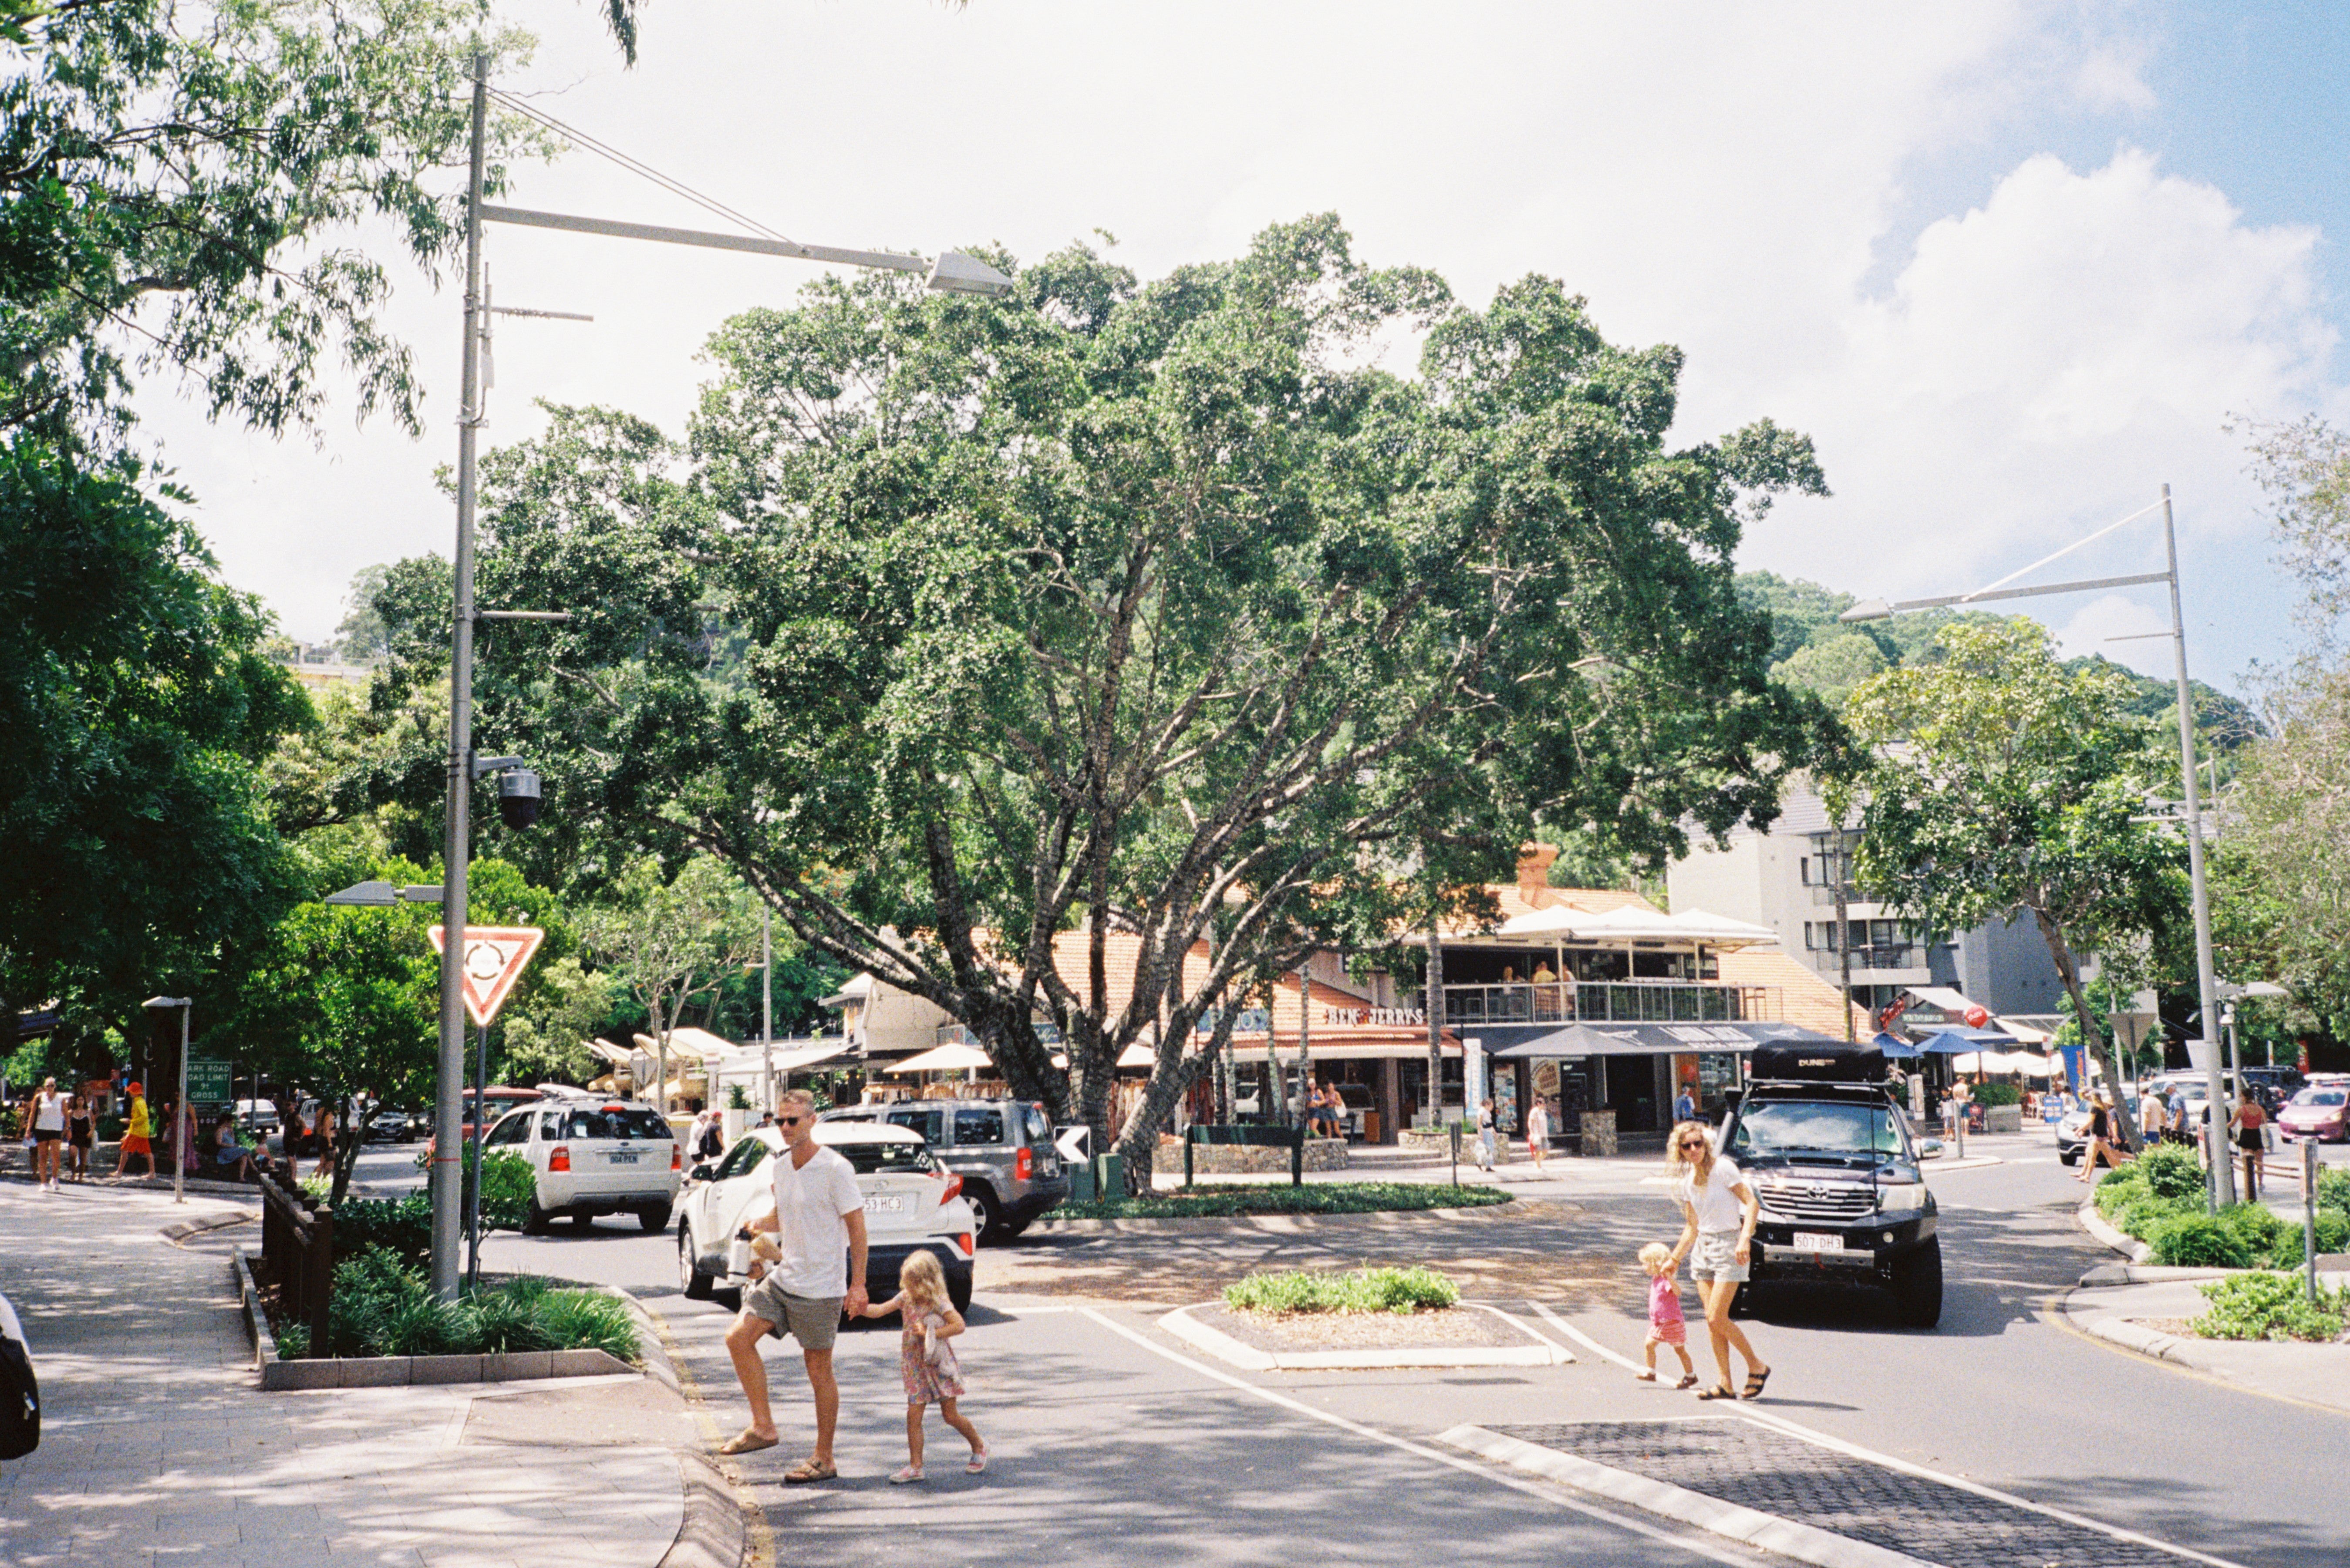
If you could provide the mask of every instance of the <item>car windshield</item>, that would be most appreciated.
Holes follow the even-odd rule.
[[[1854,1103],[1773,1101],[1749,1105],[1739,1118],[1730,1151],[1733,1158],[1759,1153],[1823,1152],[1840,1154],[1902,1154],[1902,1137],[1887,1107]]]
[[[662,1116],[650,1109],[619,1109],[578,1107],[567,1109],[556,1116],[556,1128],[545,1136],[573,1139],[668,1139],[674,1135]]]
[[[2350,1090],[2310,1088],[2302,1091],[2294,1096],[2293,1103],[2296,1105],[2324,1106],[2339,1106],[2350,1099]]]
[[[929,1173],[936,1169],[935,1163],[924,1144],[909,1142],[854,1142],[828,1146],[846,1158],[857,1174],[919,1172]]]

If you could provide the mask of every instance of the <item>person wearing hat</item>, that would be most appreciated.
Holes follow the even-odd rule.
[[[134,1156],[146,1160],[145,1175],[156,1175],[151,1139],[152,1128],[150,1111],[141,1083],[134,1081],[126,1085],[131,1105],[125,1132],[120,1143],[117,1176],[128,1176],[128,1163]]]

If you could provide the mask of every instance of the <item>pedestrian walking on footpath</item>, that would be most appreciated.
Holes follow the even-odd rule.
[[[79,1094],[68,1098],[66,1148],[68,1166],[77,1182],[85,1182],[88,1179],[91,1155],[95,1140],[94,1111],[88,1099]]]
[[[2149,1147],[2168,1140],[2169,1119],[2166,1103],[2159,1095],[2145,1095],[2140,1101],[2140,1129],[2145,1145]]]
[[[315,1179],[330,1179],[334,1174],[336,1115],[331,1106],[323,1098],[319,1105],[313,1130],[319,1158],[314,1172]]]
[[[53,1191],[57,1189],[60,1158],[67,1128],[66,1097],[57,1091],[56,1079],[52,1076],[45,1079],[42,1088],[32,1096],[30,1125],[34,1144],[36,1181],[42,1190]]]
[[[2241,1154],[2243,1171],[2241,1199],[2246,1201],[2257,1201],[2260,1196],[2260,1168],[2265,1145],[2264,1127],[2267,1118],[2264,1109],[2253,1095],[2247,1093],[2239,1101],[2230,1120],[2231,1138]]]
[[[737,1233],[745,1241],[773,1234],[775,1260],[743,1295],[742,1308],[726,1335],[726,1345],[750,1407],[751,1424],[720,1450],[731,1456],[777,1447],[781,1438],[773,1417],[760,1340],[787,1332],[800,1342],[816,1413],[816,1440],[813,1453],[785,1474],[787,1484],[829,1480],[838,1474],[832,1451],[840,1398],[831,1363],[833,1346],[844,1312],[862,1314],[869,1301],[864,1285],[868,1245],[861,1195],[847,1158],[815,1143],[813,1096],[796,1088],[782,1096],[775,1124],[786,1139],[785,1153],[770,1160],[775,1200],[771,1210]]]
[[[2083,1173],[2075,1179],[2093,1184],[2097,1179],[2096,1172],[2101,1160],[2109,1168],[2115,1168],[2130,1158],[2120,1144],[2110,1096],[2099,1090],[2093,1098],[2085,1149],[2082,1157]]]
[[[1490,1172],[1495,1169],[1497,1150],[1497,1129],[1493,1100],[1490,1096],[1481,1100],[1477,1120],[1477,1162],[1480,1169]]]
[[[1529,1152],[1538,1176],[1544,1173],[1545,1155],[1550,1135],[1550,1121],[1545,1101],[1538,1096],[1533,1100],[1528,1112],[1526,1132]]]
[[[950,1340],[964,1332],[966,1324],[951,1304],[941,1266],[933,1253],[922,1250],[910,1255],[900,1268],[899,1293],[886,1302],[863,1307],[862,1315],[877,1319],[896,1311],[901,1314],[900,1371],[906,1397],[909,1463],[889,1478],[896,1485],[925,1480],[923,1424],[928,1405],[938,1403],[942,1419],[971,1445],[966,1473],[980,1474],[987,1468],[987,1449],[972,1423],[958,1408],[966,1388]]]
[[[1762,1393],[1772,1369],[1759,1360],[1743,1331],[1731,1319],[1731,1307],[1740,1285],[1749,1280],[1752,1235],[1759,1215],[1759,1200],[1732,1160],[1716,1154],[1704,1127],[1693,1121],[1677,1125],[1671,1136],[1668,1160],[1673,1196],[1684,1217],[1684,1231],[1669,1256],[1674,1266],[1687,1259],[1704,1309],[1713,1354],[1720,1370],[1720,1383],[1698,1395],[1700,1399],[1756,1399]],[[1742,1392],[1732,1388],[1732,1349],[1745,1359],[1748,1373]]]
[[[150,1111],[141,1083],[133,1080],[126,1086],[131,1106],[119,1152],[117,1176],[126,1177],[130,1174],[129,1166],[131,1159],[140,1158],[145,1161],[144,1174],[151,1177],[156,1174],[151,1138],[153,1129]]]
[[[1656,1362],[1659,1345],[1669,1345],[1679,1357],[1684,1373],[1675,1386],[1682,1391],[1696,1386],[1698,1380],[1686,1344],[1686,1322],[1679,1297],[1677,1261],[1672,1249],[1660,1242],[1651,1242],[1641,1249],[1638,1257],[1649,1277],[1648,1307],[1649,1327],[1644,1345],[1646,1368],[1634,1376],[1643,1382],[1657,1382]]]

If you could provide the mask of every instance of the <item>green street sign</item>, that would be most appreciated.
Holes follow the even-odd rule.
[[[232,1081],[232,1064],[228,1061],[192,1057],[187,1063],[188,1096],[191,1104],[227,1104],[231,1097]]]

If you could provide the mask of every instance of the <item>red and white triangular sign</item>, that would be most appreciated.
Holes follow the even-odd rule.
[[[534,928],[479,928],[468,926],[464,929],[465,948],[462,968],[463,1002],[476,1027],[487,1028],[545,937],[544,929]],[[445,927],[436,924],[430,928],[430,937],[437,954],[445,949]]]

